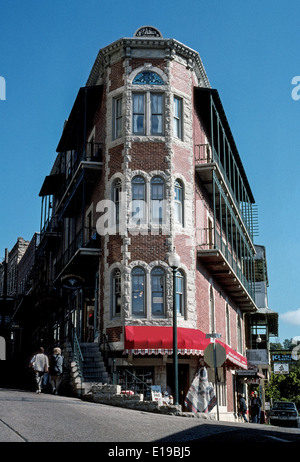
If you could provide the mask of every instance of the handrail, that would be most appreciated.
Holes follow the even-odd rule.
[[[74,326],[73,328],[73,359],[78,367],[78,371],[81,382],[82,384],[83,376],[83,366],[84,358],[82,354],[78,338]]]
[[[125,368],[123,369],[115,372],[115,374],[117,378],[117,383],[120,383],[120,376],[122,373],[125,379],[125,380],[122,387],[125,391],[128,389],[128,382],[130,382],[130,377],[132,377],[131,382],[131,386],[132,384],[135,392],[135,388],[136,389],[137,382],[143,384],[144,388],[145,387],[150,393],[152,389],[150,385],[149,385],[127,369]],[[144,399],[147,400],[147,396],[148,395],[144,396]],[[151,392],[150,395],[151,397]]]

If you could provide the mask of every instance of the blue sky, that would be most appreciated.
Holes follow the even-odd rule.
[[[122,37],[131,37],[140,26],[152,25],[158,28],[164,37],[174,38],[199,52],[212,87],[218,89],[222,101],[258,206],[260,234],[255,243],[266,245],[269,280],[269,307],[280,314],[280,341],[300,335],[300,309],[298,260],[300,256],[299,226],[300,120],[300,101],[292,99],[292,79],[300,74],[299,38],[300,1],[260,0],[243,1],[239,0],[170,0],[145,2],[123,1],[105,2],[101,0],[5,0],[0,4],[0,75],[6,81],[6,100],[0,100],[0,218],[0,259],[4,256],[5,248],[12,248],[18,236],[30,240],[40,223],[40,200],[38,194],[44,178],[51,170],[64,121],[68,116],[79,88],[85,84],[99,49]]]

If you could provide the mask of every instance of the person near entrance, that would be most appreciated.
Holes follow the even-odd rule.
[[[52,393],[54,394],[58,394],[58,390],[61,383],[63,371],[63,365],[64,359],[62,355],[61,354],[61,349],[57,347],[55,348],[54,348],[52,356],[50,358],[50,368],[49,366],[50,374],[50,378],[52,389]]]
[[[243,417],[244,421],[244,422],[248,422],[248,420],[246,416],[247,411],[247,407],[246,402],[244,396],[245,395],[239,395],[239,412],[242,417]]]
[[[260,423],[260,415],[261,405],[261,401],[258,395],[257,391],[255,391],[251,399],[251,421],[254,423]]]

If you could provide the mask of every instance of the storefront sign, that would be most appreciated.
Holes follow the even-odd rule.
[[[289,364],[287,363],[274,363],[274,374],[289,374]]]

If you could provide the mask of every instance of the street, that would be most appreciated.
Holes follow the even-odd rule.
[[[91,442],[106,443],[105,447],[109,456],[125,456],[122,452],[131,443],[135,443],[132,448],[142,448],[147,443],[151,443],[149,447],[153,456],[166,455],[161,453],[169,446],[174,448],[174,443],[180,443],[181,453],[181,458],[191,455],[191,450],[203,443],[214,445],[215,442],[222,443],[273,443],[300,442],[300,429],[277,427],[266,425],[220,422],[211,421],[193,418],[164,415],[131,410],[93,403],[70,397],[41,394],[25,391],[0,389],[0,442],[25,442],[71,442],[76,443]]]

